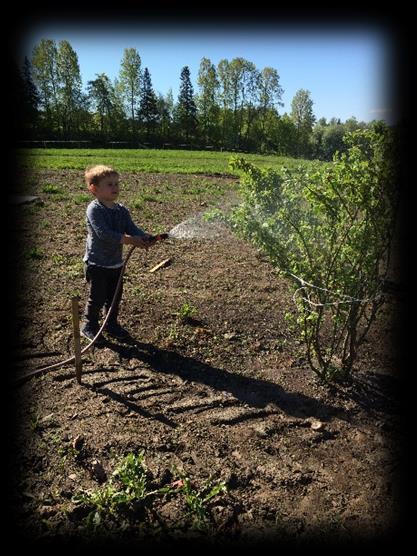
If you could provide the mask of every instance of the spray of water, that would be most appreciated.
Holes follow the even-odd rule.
[[[204,213],[200,213],[190,218],[189,218],[178,224],[169,231],[169,237],[177,239],[214,239],[223,236],[228,230],[227,226],[218,219],[208,221],[203,217]]]

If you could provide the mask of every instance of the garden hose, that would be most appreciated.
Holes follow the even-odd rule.
[[[98,339],[107,323],[113,309],[118,293],[120,289],[127,264],[136,246],[132,246],[129,250],[124,260],[111,305],[99,330],[95,336],[90,342],[90,343],[81,350],[81,355],[87,352],[95,343],[97,339]],[[14,380],[13,383],[17,385],[21,384],[33,377],[42,375],[52,370],[75,361],[75,356],[72,357],[48,366],[37,369],[22,375]],[[167,232],[153,236],[149,236],[151,241],[158,241],[166,239],[170,236]]]

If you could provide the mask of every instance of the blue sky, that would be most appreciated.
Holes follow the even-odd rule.
[[[156,23],[124,25],[118,28],[117,24],[92,27],[59,23],[39,25],[27,31],[20,44],[20,58],[25,54],[30,58],[34,45],[44,38],[69,41],[77,54],[84,86],[99,73],[106,73],[111,80],[117,77],[125,48],[136,48],[141,58],[143,67],[149,68],[154,90],[165,95],[171,87],[176,100],[178,93],[181,70],[186,64],[190,69],[194,91],[198,92],[197,79],[201,58],[208,57],[215,66],[223,58],[230,60],[236,57],[242,57],[254,63],[259,71],[268,66],[277,69],[284,92],[282,99],[284,104],[279,113],[290,112],[292,98],[300,88],[310,90],[315,117],[338,117],[343,121],[353,116],[362,121],[383,119],[392,124],[396,119],[396,108],[388,87],[392,70],[393,48],[392,39],[388,33],[377,26],[345,26],[339,29],[328,26],[298,26],[260,25],[255,23],[242,26],[192,26],[165,25],[158,27]]]

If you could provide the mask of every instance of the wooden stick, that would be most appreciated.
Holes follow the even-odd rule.
[[[81,351],[80,337],[79,316],[79,297],[76,296],[72,298],[72,312],[73,334],[74,344],[75,366],[75,372],[77,381],[80,385],[81,381],[82,364]]]
[[[151,273],[152,273],[163,267],[165,267],[169,265],[171,261],[171,258],[169,258],[164,260],[148,271]]]

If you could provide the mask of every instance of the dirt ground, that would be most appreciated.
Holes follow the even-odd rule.
[[[105,538],[107,542],[172,542],[177,539],[241,546],[268,540],[277,543],[382,541],[395,535],[401,520],[402,421],[400,359],[394,347],[404,298],[388,292],[385,305],[358,357],[352,383],[330,387],[319,383],[306,363],[303,348],[289,330],[283,314],[294,309],[290,291],[267,260],[255,248],[227,232],[212,240],[167,240],[146,251],[135,250],[126,271],[120,321],[131,332],[127,342],[106,339],[105,346],[83,356],[82,384],[76,383],[73,364],[59,368],[11,389],[15,421],[10,453],[14,524],[21,538],[34,543],[80,543]],[[13,351],[15,375],[59,361],[72,354],[70,297],[78,292],[82,311],[86,293],[81,264],[85,239],[84,215],[86,204],[74,202],[83,173],[75,171],[39,171],[25,181],[24,193],[40,195],[41,202],[12,208],[19,246],[14,256],[17,296]],[[207,481],[228,487],[208,503],[209,526],[194,528],[180,497],[162,496],[154,500],[152,510],[121,520],[113,515],[101,528],[86,528],[90,508],[73,500],[83,490],[97,490],[109,483],[119,457],[143,452],[151,488],[162,488],[187,475],[197,490]],[[187,192],[202,178],[197,176],[133,175],[123,176],[130,189],[119,197],[131,210],[134,220],[149,232],[167,230],[197,212],[224,203],[224,198],[212,199],[208,186],[235,181],[217,176],[204,178],[207,190],[158,202],[150,200],[145,210],[130,208],[135,191],[143,186]],[[43,183],[54,183],[65,193],[61,198],[41,191]],[[177,314],[185,304],[196,309],[191,318],[182,321]],[[171,264],[151,274],[149,270],[167,257]]]

